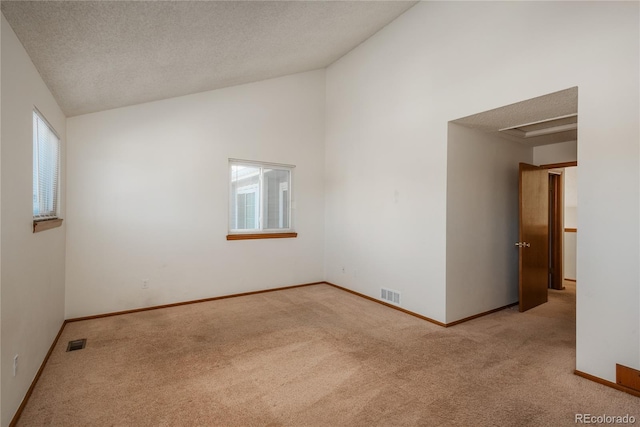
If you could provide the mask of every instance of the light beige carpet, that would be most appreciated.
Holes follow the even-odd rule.
[[[575,413],[619,415],[630,414],[640,420],[640,399],[575,376],[575,288],[568,282],[566,291],[550,291],[550,302],[523,314],[513,308],[446,329],[326,285],[319,285],[67,324],[19,422],[20,426],[473,426],[573,426]],[[65,352],[68,341],[81,338],[89,340],[84,350]]]

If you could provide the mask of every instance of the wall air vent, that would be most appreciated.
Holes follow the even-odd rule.
[[[381,288],[381,298],[382,300],[396,305],[400,305],[400,292],[383,288]]]
[[[84,349],[86,344],[86,339],[77,339],[79,340],[75,340],[69,341],[67,348],[67,352],[79,350]]]

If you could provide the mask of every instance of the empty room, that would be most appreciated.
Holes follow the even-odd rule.
[[[640,1],[509,1],[1,1],[0,27],[0,426],[142,425],[229,426],[289,425],[414,426],[633,424],[640,416]]]

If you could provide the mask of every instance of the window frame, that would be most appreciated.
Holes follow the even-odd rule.
[[[227,235],[227,240],[265,239],[270,238],[296,238],[293,210],[294,210],[294,165],[229,158],[228,165],[229,189]],[[283,170],[289,172],[289,178],[286,184],[286,193],[288,205],[286,209],[289,223],[287,228],[264,228],[264,212],[265,206],[264,169]],[[232,171],[234,166],[245,166],[259,169],[259,178],[257,183],[245,186],[255,190],[256,198],[255,208],[258,215],[256,219],[257,229],[232,229],[233,219],[237,223],[238,210],[237,205],[237,198],[238,190],[234,191]],[[277,189],[278,201],[279,225],[283,220],[282,215],[285,209],[283,199],[282,182]],[[232,205],[235,205],[235,218],[233,218]],[[242,194],[247,194],[251,191],[242,191]]]
[[[32,177],[39,177],[40,171],[40,164],[41,158],[38,145],[39,135],[38,129],[41,122],[46,127],[48,132],[56,138],[56,145],[55,168],[56,174],[52,188],[52,200],[53,210],[43,214],[33,215],[33,208],[36,201],[40,204],[40,196],[42,189],[36,184],[35,179],[32,183],[32,209],[33,233],[61,226],[63,221],[60,217],[60,190],[61,168],[62,146],[62,140],[55,129],[42,113],[34,106],[32,112],[32,127],[33,131],[32,136]]]

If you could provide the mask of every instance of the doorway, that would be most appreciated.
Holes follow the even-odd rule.
[[[550,250],[549,263],[550,267],[549,284],[550,289],[562,290],[564,281],[576,282],[576,258],[577,208],[577,181],[576,177],[577,167],[577,161],[543,165],[541,166],[549,169],[549,203],[550,233],[549,246]]]
[[[521,313],[548,301],[548,289],[561,290],[565,289],[565,235],[567,230],[564,226],[565,220],[565,212],[569,203],[577,207],[577,197],[574,181],[569,190],[570,196],[565,202],[565,168],[577,166],[577,161],[549,164],[538,166],[520,163],[519,188],[519,240],[516,244],[519,248],[519,269],[518,273],[519,299],[519,308]],[[575,241],[569,251],[575,257]],[[575,222],[575,210],[570,221]]]
[[[518,270],[518,248],[513,248],[518,239],[518,162],[538,165],[577,160],[577,104],[578,87],[550,94],[453,120],[449,124],[447,154],[446,321],[450,322],[511,305],[519,301]],[[548,278],[545,269],[544,283],[547,290]],[[474,245],[480,245],[482,249],[473,251]],[[557,276],[556,283],[562,280]]]
[[[549,251],[549,256],[548,260],[549,264],[548,285],[549,289],[564,290],[563,280],[564,281],[563,267],[564,241],[564,202],[563,204],[564,170],[552,169],[548,173],[549,187],[549,237],[548,241]]]

